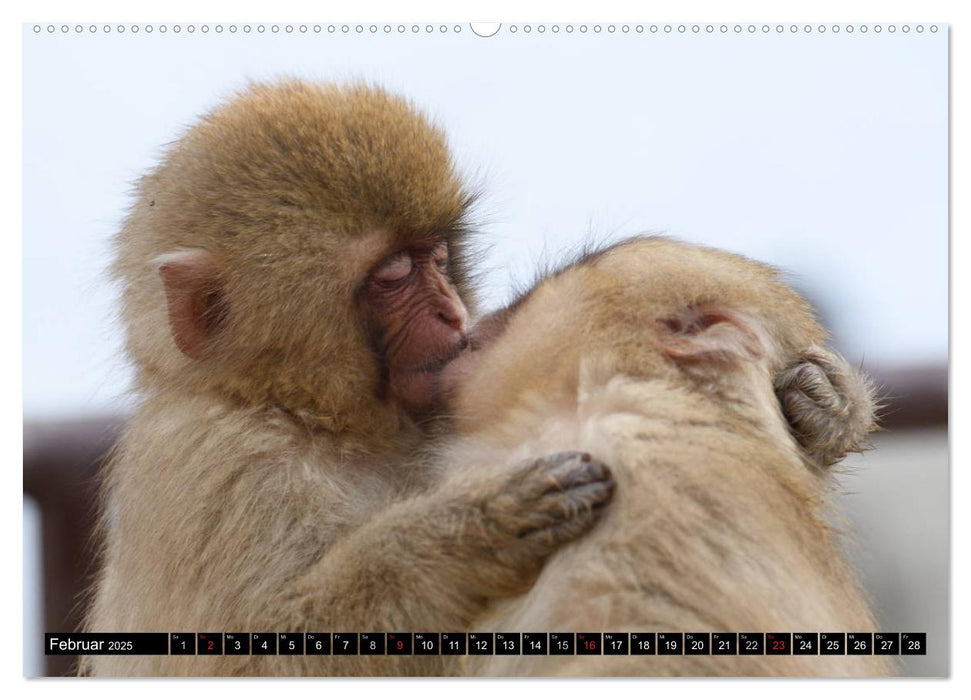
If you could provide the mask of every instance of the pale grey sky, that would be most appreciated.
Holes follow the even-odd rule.
[[[781,266],[823,310],[840,346],[851,359],[876,367],[943,361],[947,359],[947,32],[817,33],[733,33],[635,33],[587,33],[502,31],[486,40],[468,30],[399,35],[313,32],[220,33],[153,31],[69,34],[24,31],[24,409],[26,418],[109,410],[118,405],[130,375],[120,355],[121,337],[105,276],[111,237],[123,219],[130,183],[152,165],[161,148],[201,114],[250,80],[290,76],[321,80],[369,79],[408,96],[445,126],[461,165],[478,180],[486,195],[482,210],[484,239],[493,246],[486,261],[488,306],[501,304],[513,279],[528,279],[537,262],[591,236],[608,239],[650,230],[733,250]]]

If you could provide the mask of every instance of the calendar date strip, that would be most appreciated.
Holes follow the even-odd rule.
[[[926,633],[762,633],[613,632],[515,633],[413,633],[383,632],[377,633],[311,632],[211,633],[45,633],[45,655],[441,655],[820,655],[926,655]]]

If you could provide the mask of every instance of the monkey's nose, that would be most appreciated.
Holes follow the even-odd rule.
[[[464,338],[466,334],[465,330],[466,316],[467,315],[457,310],[449,309],[443,309],[438,311],[438,318],[444,323],[452,328],[461,332]]]

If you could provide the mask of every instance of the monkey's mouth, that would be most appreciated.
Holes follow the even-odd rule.
[[[400,367],[392,370],[389,378],[392,394],[398,398],[412,416],[422,416],[437,409],[441,402],[441,389],[442,377],[448,374],[448,369],[462,354],[468,354],[468,342],[464,337],[461,342],[433,360],[414,367]]]
[[[392,368],[389,379],[393,394],[397,396],[413,414],[421,414],[436,407],[439,403],[441,381],[446,369],[464,354],[469,354],[468,340],[464,336],[459,342],[433,360],[417,366]]]
[[[456,345],[443,355],[436,359],[411,370],[404,370],[403,373],[408,374],[438,374],[449,364],[469,349],[469,340],[467,336],[463,336],[461,340]]]

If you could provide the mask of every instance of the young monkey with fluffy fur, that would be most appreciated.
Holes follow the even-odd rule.
[[[483,348],[456,361],[447,372],[457,437],[442,459],[453,482],[469,478],[461,464],[513,463],[563,448],[588,451],[610,465],[618,484],[614,500],[592,532],[554,553],[528,594],[495,603],[472,624],[475,630],[529,632],[720,632],[874,631],[874,622],[854,574],[839,553],[838,536],[827,520],[833,483],[794,442],[777,400],[773,379],[809,348],[822,357],[825,335],[808,305],[767,267],[731,254],[659,238],[645,238],[611,247],[545,279],[526,296],[473,331],[472,344]],[[464,671],[484,675],[880,675],[893,672],[893,664],[881,656],[523,656],[467,657]],[[861,410],[873,407],[868,395]]]

